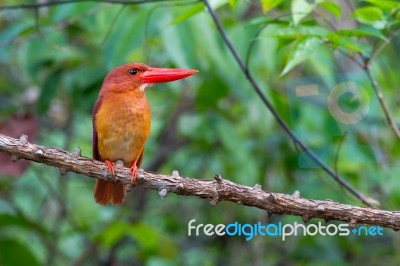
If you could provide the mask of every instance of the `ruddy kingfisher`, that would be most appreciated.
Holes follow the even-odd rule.
[[[150,133],[151,115],[150,106],[145,94],[145,89],[151,85],[158,83],[170,82],[188,77],[198,72],[197,70],[185,69],[161,68],[153,68],[141,63],[129,63],[115,68],[109,72],[105,78],[94,107],[92,119],[93,123],[93,157],[97,160],[104,161],[107,165],[112,174],[114,174],[114,162],[119,160],[123,161],[125,167],[130,167],[131,177],[131,181],[135,182],[138,167],[142,164],[144,147]],[[125,189],[123,184],[119,184],[97,179],[94,191],[94,197],[96,202],[102,205],[110,203],[115,204],[122,204],[125,197]]]

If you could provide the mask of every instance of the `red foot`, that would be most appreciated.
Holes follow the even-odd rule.
[[[131,183],[136,183],[137,169],[138,169],[136,165],[136,162],[133,162],[131,168],[130,166],[131,178]]]
[[[105,160],[106,165],[107,165],[109,170],[114,177],[115,174],[114,167],[114,163],[108,160]]]

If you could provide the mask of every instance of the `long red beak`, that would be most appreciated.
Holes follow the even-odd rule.
[[[144,72],[140,77],[144,83],[150,83],[148,84],[157,83],[170,82],[188,77],[198,72],[197,70],[187,69],[182,69],[162,68],[150,68]]]

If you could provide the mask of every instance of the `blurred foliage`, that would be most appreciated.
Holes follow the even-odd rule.
[[[203,4],[199,2],[177,0],[131,5],[84,2],[71,3],[34,9],[3,9],[0,14],[0,128],[13,128],[13,117],[30,115],[39,118],[40,127],[17,134],[39,135],[35,143],[72,150],[79,146],[84,156],[91,156],[91,111],[104,77],[111,68],[127,62],[143,62],[152,66],[197,68],[201,72],[188,80],[155,86],[146,92],[152,107],[152,132],[146,148],[143,168],[166,174],[176,169],[184,176],[211,179],[216,172],[228,179],[249,186],[260,184],[266,190],[290,194],[297,190],[305,197],[315,199],[331,199],[350,204],[361,205],[359,201],[350,196],[296,149],[255,94],[221,39]],[[357,63],[363,63],[362,58],[371,58],[372,69],[395,122],[400,120],[400,98],[395,91],[399,88],[400,6],[399,1],[249,0],[211,0],[238,52],[244,58],[248,56],[249,67],[278,112],[297,134],[329,165],[340,173],[357,189],[379,200],[384,208],[394,210],[400,205],[400,184],[396,177],[400,169],[398,141],[387,123],[365,72]],[[2,174],[0,178],[0,265],[147,265],[152,266],[193,265],[400,265],[399,235],[386,228],[383,237],[290,237],[284,242],[276,238],[259,236],[248,242],[243,237],[187,236],[187,223],[194,218],[199,223],[227,224],[233,222],[250,223],[302,222],[300,217],[268,215],[260,210],[223,202],[212,208],[205,200],[173,195],[161,200],[157,192],[137,189],[130,193],[124,205],[102,207],[94,203],[92,196],[94,180],[70,173],[60,177],[58,170],[44,165],[31,164],[18,178]],[[367,116],[359,123],[344,125],[337,122],[327,107],[328,92],[342,81],[358,82],[369,93],[370,107]],[[350,113],[367,101],[344,93],[338,101],[342,109]],[[321,93],[305,99],[295,96],[296,86],[318,84]],[[24,4],[27,0],[1,0],[1,6]]]

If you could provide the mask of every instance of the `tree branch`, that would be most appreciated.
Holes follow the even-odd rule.
[[[394,120],[385,101],[383,92],[380,89],[377,81],[373,76],[371,72],[370,63],[370,59],[365,59],[363,68],[372,86],[374,91],[378,98],[379,103],[384,113],[386,119],[389,125],[398,139],[400,139],[400,133],[399,129]]]
[[[61,0],[57,1],[51,1],[45,2],[31,3],[15,5],[12,5],[0,6],[0,10],[4,10],[27,9],[35,9],[47,7],[52,6],[62,5],[74,3],[90,2],[97,3],[121,4],[126,5],[134,5],[141,4],[167,2],[176,2],[173,0]]]
[[[237,204],[255,207],[267,211],[272,214],[287,214],[301,216],[305,222],[312,218],[320,218],[327,221],[336,220],[348,222],[352,225],[361,224],[378,225],[400,231],[400,212],[358,207],[339,203],[329,200],[324,201],[301,198],[298,192],[291,195],[263,191],[259,185],[252,187],[237,184],[221,178],[218,174],[214,180],[206,180],[189,178],[180,176],[176,171],[170,175],[164,175],[146,172],[139,168],[136,186],[140,186],[159,191],[161,197],[165,197],[169,191],[180,195],[195,196],[209,200],[214,207],[219,201],[230,201]],[[130,170],[117,164],[114,178],[110,174],[106,164],[80,155],[78,151],[71,153],[55,148],[49,148],[29,143],[25,134],[19,140],[0,134],[0,152],[9,153],[14,161],[22,158],[60,168],[60,173],[64,174],[68,171],[116,183],[130,184]]]

